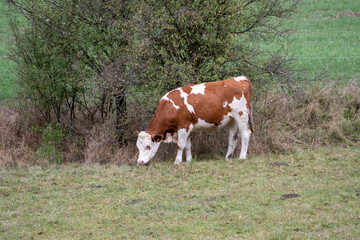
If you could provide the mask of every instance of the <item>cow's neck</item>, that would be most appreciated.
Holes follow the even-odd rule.
[[[171,131],[168,125],[168,121],[167,123],[164,118],[158,117],[155,114],[155,116],[148,127],[146,131],[147,132],[151,135],[158,135],[162,136],[162,139],[160,140],[164,140],[166,133]]]

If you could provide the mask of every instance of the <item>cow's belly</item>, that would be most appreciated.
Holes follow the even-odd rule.
[[[213,123],[209,123],[205,121],[200,118],[198,118],[198,122],[193,126],[192,131],[210,131],[215,130],[218,128],[220,128],[226,126],[232,119],[232,118],[229,113],[229,115],[225,116],[223,120],[217,125]]]

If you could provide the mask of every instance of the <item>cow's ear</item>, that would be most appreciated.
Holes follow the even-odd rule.
[[[139,131],[137,130],[136,129],[136,134],[139,135]]]
[[[155,142],[161,142],[159,141],[163,140],[163,136],[161,135],[152,135],[152,141]]]

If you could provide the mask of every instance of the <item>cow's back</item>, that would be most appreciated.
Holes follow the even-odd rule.
[[[218,126],[226,115],[232,110],[230,105],[235,99],[239,100],[243,97],[246,99],[248,108],[250,108],[251,96],[251,85],[250,81],[244,78],[238,81],[233,78],[231,78],[221,81],[211,82],[194,85],[189,85],[173,90],[166,95],[167,104],[170,108],[171,116],[183,122],[184,125],[194,124],[200,119],[208,123]]]

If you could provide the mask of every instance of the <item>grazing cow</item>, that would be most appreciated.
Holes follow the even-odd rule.
[[[233,153],[237,145],[238,137],[240,131],[241,141],[241,151],[239,159],[245,159],[246,157],[250,136],[252,132],[252,116],[251,104],[252,86],[250,81],[244,76],[232,78],[221,81],[204,83],[195,85],[189,85],[175,89],[167,93],[160,101],[156,110],[155,115],[146,131],[137,132],[138,136],[136,145],[139,150],[139,156],[137,162],[140,164],[147,164],[150,159],[154,157],[162,141],[169,143],[173,142],[177,143],[178,150],[175,161],[175,165],[182,162],[183,149],[185,149],[187,162],[192,161],[191,148],[191,142],[189,136],[192,131],[209,130],[225,126],[229,126],[229,144],[227,153],[225,158],[228,160]]]

